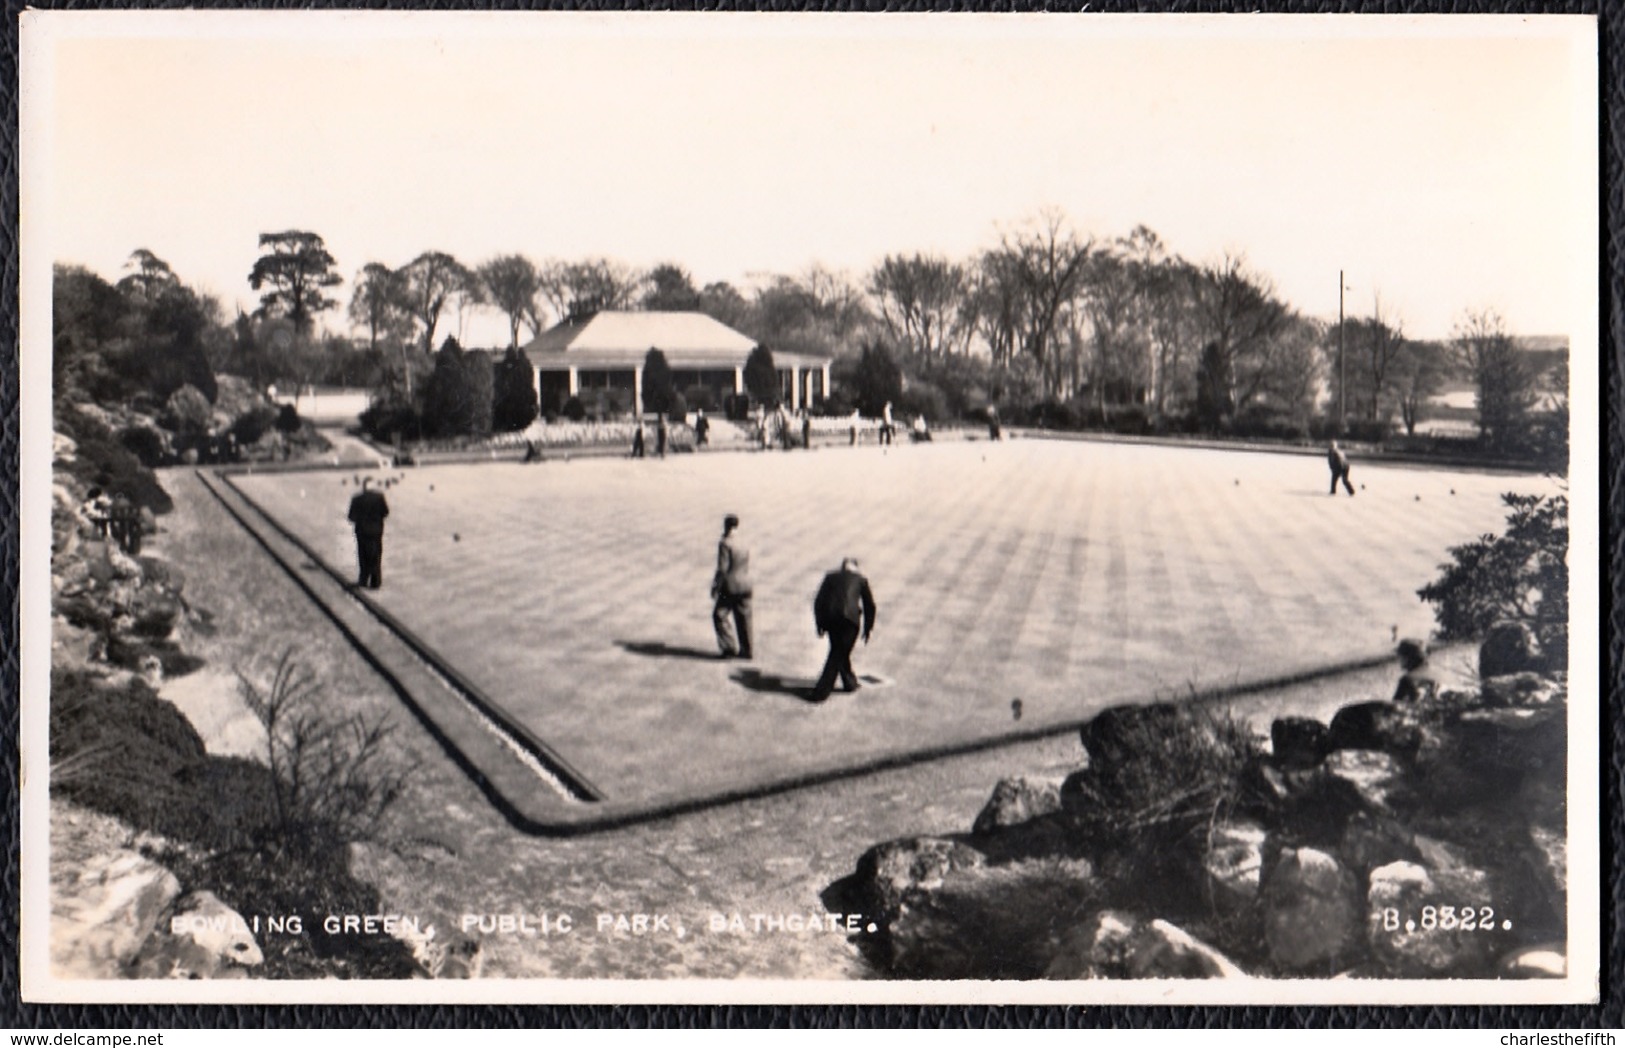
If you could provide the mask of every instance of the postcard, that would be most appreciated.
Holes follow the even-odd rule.
[[[1588,16],[1436,17],[31,11],[21,15],[22,989],[26,1000],[96,1002],[1551,1003],[1599,995],[1598,197],[1597,22]]]

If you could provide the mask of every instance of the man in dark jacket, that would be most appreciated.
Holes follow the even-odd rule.
[[[351,500],[348,517],[354,528],[357,545],[360,574],[358,586],[377,590],[381,585],[381,564],[384,521],[389,512],[387,502],[381,492],[373,490],[371,477],[362,480],[362,491]]]
[[[829,653],[822,673],[809,698],[813,702],[824,702],[831,693],[838,674],[845,692],[857,691],[859,684],[851,665],[851,654],[860,633],[867,644],[875,622],[876,607],[867,579],[859,573],[857,559],[846,558],[839,569],[825,576],[814,602],[815,621],[819,636],[829,635]]]
[[[1355,493],[1349,478],[1349,462],[1345,452],[1341,449],[1336,439],[1329,442],[1327,454],[1328,465],[1331,472],[1331,482],[1329,494],[1335,496],[1340,479],[1348,494],[1352,497]]]

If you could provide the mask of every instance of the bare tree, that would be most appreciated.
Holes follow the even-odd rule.
[[[1480,435],[1493,446],[1505,447],[1539,398],[1538,375],[1526,354],[1519,350],[1498,313],[1490,309],[1466,312],[1453,333],[1452,345],[1459,360],[1471,376],[1476,388]]]
[[[1210,355],[1208,374],[1221,377],[1227,388],[1220,391],[1221,411],[1239,411],[1266,388],[1283,347],[1279,339],[1290,317],[1288,309],[1276,299],[1271,282],[1248,269],[1244,257],[1227,255],[1218,263],[1202,268],[1194,301],[1204,343],[1204,353]]]
[[[540,286],[540,275],[535,265],[522,255],[512,254],[496,256],[480,266],[477,273],[486,293],[488,301],[505,314],[508,320],[510,332],[510,349],[518,346],[520,326],[527,320],[531,320],[533,332],[539,334],[540,326],[535,323],[535,302]]]
[[[1046,210],[1026,230],[1004,235],[1000,249],[1006,257],[1004,273],[1014,280],[1022,299],[1021,349],[1037,362],[1047,392],[1055,393],[1061,377],[1053,359],[1054,337],[1079,294],[1087,262],[1094,248],[1092,238],[1081,239],[1071,231],[1060,211]]]
[[[893,339],[928,359],[965,349],[973,317],[964,307],[970,283],[964,267],[943,257],[917,254],[911,256],[889,255],[871,272],[868,287],[879,308],[880,319]]]
[[[471,283],[471,274],[458,260],[445,252],[429,251],[420,255],[400,270],[402,307],[422,328],[424,353],[432,353],[436,327],[446,306]]]

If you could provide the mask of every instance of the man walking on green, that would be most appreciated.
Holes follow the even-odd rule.
[[[740,521],[735,514],[727,514],[724,520],[723,533],[719,542],[716,570],[711,590],[714,601],[713,621],[719,648],[723,658],[753,659],[751,610],[752,584],[749,571],[750,554],[737,534]]]
[[[809,698],[812,702],[823,702],[831,695],[837,675],[841,680],[844,691],[851,692],[858,690],[859,684],[851,665],[851,654],[859,636],[867,643],[875,623],[876,607],[867,579],[858,571],[859,565],[855,558],[844,558],[839,569],[825,576],[814,602],[815,622],[819,636],[829,635],[829,653],[822,673]]]

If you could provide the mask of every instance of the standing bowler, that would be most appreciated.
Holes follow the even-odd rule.
[[[753,657],[751,610],[752,584],[749,573],[749,552],[738,537],[739,517],[729,513],[724,520],[723,533],[719,542],[716,571],[711,590],[714,600],[713,621],[719,648],[723,658],[737,657],[748,660]]]
[[[351,499],[348,517],[353,526],[356,539],[360,572],[358,586],[377,590],[381,585],[381,563],[384,522],[389,513],[387,502],[381,492],[372,489],[372,478],[362,480],[362,491]]]

